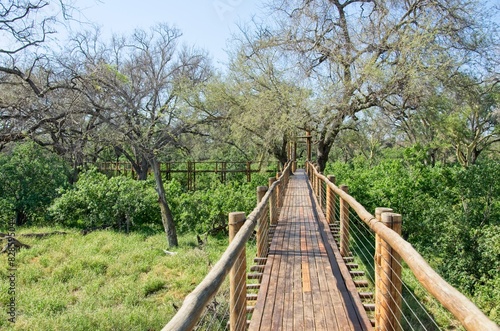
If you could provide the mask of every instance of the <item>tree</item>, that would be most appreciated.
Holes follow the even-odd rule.
[[[402,98],[409,101],[417,101],[421,87],[421,78],[438,73],[447,77],[457,72],[466,63],[471,64],[470,59],[487,59],[478,50],[484,50],[490,40],[483,38],[485,30],[475,2],[467,0],[397,1],[355,0],[323,0],[317,1],[296,0],[292,1],[272,1],[271,7],[278,22],[273,26],[264,28],[258,33],[260,48],[274,47],[294,58],[304,77],[312,79],[318,105],[309,113],[317,139],[317,161],[321,169],[324,169],[330,150],[337,135],[346,128],[346,122],[357,119],[359,112],[377,106],[383,108],[387,100],[396,105],[401,99],[402,91],[413,91]]]
[[[195,85],[204,84],[211,75],[211,68],[204,53],[177,47],[181,32],[164,24],[158,24],[149,31],[136,30],[130,38],[115,36],[109,45],[98,43],[96,35],[81,35],[76,39],[73,53],[78,59],[75,64],[75,70],[82,70],[79,81],[79,88],[92,105],[93,111],[104,124],[99,139],[118,150],[137,167],[138,161],[144,170],[144,163],[153,170],[164,229],[170,246],[178,246],[174,220],[167,202],[159,161],[173,148],[180,148],[181,136],[194,132],[197,126],[212,119],[209,113],[200,111],[190,106],[185,97],[189,90],[196,92]]]
[[[449,107],[447,110],[449,115],[446,119],[445,135],[449,138],[455,150],[457,159],[462,166],[466,167],[475,164],[480,154],[494,144],[500,142],[500,129],[499,125],[500,117],[500,89],[497,84],[491,85],[491,84],[475,82],[471,77],[463,76],[459,76],[454,79],[453,89],[448,97],[445,105]]]
[[[37,97],[44,97],[47,92],[59,86],[49,79],[45,81],[37,80],[34,76],[39,65],[43,65],[47,58],[46,53],[36,51],[48,40],[50,36],[56,33],[56,26],[64,19],[70,19],[73,8],[68,2],[61,0],[11,0],[0,5],[0,36],[3,40],[0,50],[0,73],[14,77],[17,81],[25,83]]]
[[[231,137],[246,150],[253,150],[252,146],[256,146],[258,150],[275,157],[284,165],[288,160],[287,144],[295,139],[299,129],[304,127],[303,109],[307,107],[310,91],[295,82],[278,51],[271,49],[260,49],[247,32],[243,32],[243,39],[236,41],[236,48],[231,57],[230,69],[222,88],[220,101],[226,105],[226,116],[230,124]]]

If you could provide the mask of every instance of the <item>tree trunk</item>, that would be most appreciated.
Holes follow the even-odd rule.
[[[288,160],[287,149],[288,140],[285,137],[281,146],[273,146],[272,153],[278,160],[282,166],[284,166]]]
[[[317,151],[317,164],[319,165],[319,169],[322,173],[326,167],[326,163],[327,163],[330,151],[333,145],[333,141],[326,141],[320,140],[319,142],[318,140]]]
[[[172,213],[167,203],[165,191],[158,161],[153,157],[150,159],[150,164],[153,170],[154,175],[156,184],[156,188],[158,195],[158,200],[161,212],[162,221],[167,238],[168,243],[170,247],[174,247],[178,246],[177,234],[176,233],[175,225]]]

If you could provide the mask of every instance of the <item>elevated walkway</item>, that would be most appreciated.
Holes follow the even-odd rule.
[[[290,179],[278,222],[275,229],[250,325],[248,330],[369,330],[373,329],[367,316],[354,283],[342,258],[322,212],[317,203],[304,170],[299,169]]]

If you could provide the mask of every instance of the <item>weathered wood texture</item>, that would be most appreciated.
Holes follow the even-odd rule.
[[[304,171],[299,170],[291,177],[271,245],[252,319],[248,330],[371,330],[372,328],[363,308],[355,287],[331,234],[326,220],[321,211],[309,185]]]
[[[432,269],[421,255],[415,250],[411,244],[406,241],[398,234],[394,231],[390,229],[379,221],[351,196],[332,183],[329,182],[326,177],[319,173],[309,161],[306,165],[309,176],[314,180],[319,178],[339,196],[347,202],[360,218],[364,222],[401,257],[406,263],[422,286],[448,310],[456,317],[467,330],[472,331],[500,331],[500,327],[492,321],[476,306],[466,297],[443,279]]]

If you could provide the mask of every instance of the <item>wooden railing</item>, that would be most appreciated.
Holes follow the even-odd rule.
[[[215,174],[223,184],[226,182],[228,174],[245,174],[247,182],[251,182],[252,174],[263,172],[273,173],[277,172],[280,167],[279,162],[253,162],[249,161],[245,162],[206,161],[189,161],[185,162],[162,162],[160,165],[160,171],[167,180],[171,180],[173,174],[183,174],[188,190],[196,190],[197,177],[201,174]],[[121,175],[136,177],[136,173],[130,162],[97,162],[97,167],[100,171],[114,176]],[[272,165],[264,170],[262,170],[263,164]]]
[[[242,213],[231,213],[229,216],[230,244],[222,256],[199,285],[186,297],[181,307],[176,314],[162,330],[166,331],[191,330],[196,326],[205,310],[220,288],[229,272],[230,276],[229,323],[231,330],[245,330],[247,321],[246,301],[247,293],[247,286],[246,281],[247,277],[246,256],[245,247],[257,226],[257,256],[255,260],[258,265],[267,253],[270,227],[277,221],[292,167],[292,163],[288,163],[282,173],[278,173],[276,178],[269,178],[269,188],[260,186],[257,190],[257,199],[258,203],[255,209],[247,216]],[[257,269],[262,266],[256,265]]]
[[[341,254],[347,257],[350,253],[350,216],[349,207],[353,210],[362,222],[374,233],[376,238],[374,259],[375,271],[375,330],[402,330],[401,315],[402,288],[401,260],[405,262],[419,283],[453,315],[462,325],[466,330],[480,330],[489,331],[500,330],[498,326],[493,322],[466,297],[440,277],[427,263],[424,259],[412,246],[400,236],[402,215],[392,213],[392,209],[384,208],[377,208],[375,216],[370,213],[348,193],[348,188],[344,185],[339,187],[335,185],[335,177],[322,175],[312,163],[306,162],[306,170],[312,185],[312,189],[325,213],[327,221],[332,224],[338,224],[340,233],[338,238]]]

